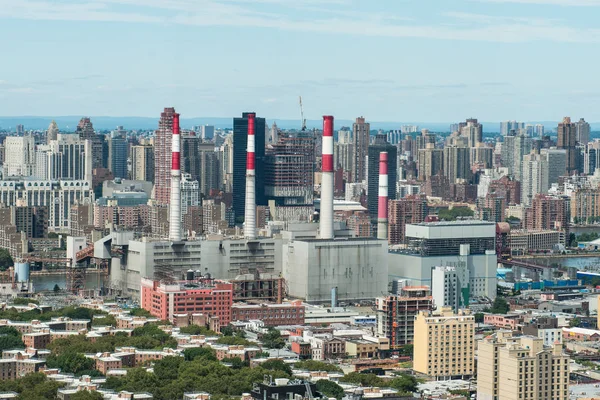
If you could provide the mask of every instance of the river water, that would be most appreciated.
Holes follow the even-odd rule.
[[[35,291],[53,290],[54,286],[57,284],[62,289],[66,289],[66,274],[51,274],[53,275],[33,276],[32,275],[32,279]],[[87,274],[86,277],[86,288],[90,289],[93,288],[99,288],[102,284],[101,274]]]

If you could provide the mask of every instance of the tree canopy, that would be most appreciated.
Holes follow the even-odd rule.
[[[14,262],[8,250],[4,248],[0,248],[0,271],[4,271],[13,266]]]
[[[341,368],[333,364],[315,360],[306,360],[300,361],[295,363],[295,368],[303,370],[314,371],[337,372],[342,372]]]

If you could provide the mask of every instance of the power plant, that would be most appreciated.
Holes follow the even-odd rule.
[[[255,113],[247,113],[246,186],[243,234],[235,238],[214,235],[192,240],[182,238],[181,185],[181,142],[179,114],[173,112],[172,121],[169,226],[168,240],[149,237],[135,238],[132,233],[116,231],[94,243],[92,252],[85,252],[89,257],[110,260],[110,288],[135,297],[141,294],[141,278],[169,281],[184,279],[189,269],[197,276],[231,280],[238,289],[237,298],[280,299],[284,296],[315,302],[329,302],[332,287],[337,287],[339,301],[371,299],[387,291],[387,241],[373,238],[354,238],[342,223],[334,223],[334,151],[333,140],[334,116],[323,116],[321,200],[319,223],[287,224],[286,229],[268,238],[258,237],[256,228]],[[383,152],[380,183],[381,224],[385,224],[386,192],[387,187],[385,157]]]

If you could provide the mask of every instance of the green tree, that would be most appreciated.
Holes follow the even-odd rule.
[[[264,362],[260,364],[261,368],[269,370],[276,370],[284,372],[288,375],[292,375],[292,370],[289,364],[285,363],[283,360],[279,359],[272,359]]]
[[[317,390],[326,396],[340,400],[345,395],[343,388],[335,382],[325,379],[321,379],[317,381],[316,386]]]
[[[115,327],[117,324],[116,318],[112,315],[108,314],[110,315],[101,316],[97,316],[93,318],[92,322],[92,326],[111,326]]]
[[[478,323],[483,323],[484,321],[484,313],[475,313],[474,318],[475,316],[475,322]]]
[[[261,341],[265,347],[272,349],[282,349],[285,345],[285,340],[281,336],[280,332],[274,328],[270,328],[267,333],[262,336]]]
[[[414,393],[417,389],[418,381],[413,375],[402,374],[392,379],[389,383],[389,386],[401,392],[406,393]]]
[[[131,308],[133,309],[129,309],[129,313],[131,316],[135,316],[152,317],[152,314],[148,311],[142,308]]]
[[[60,292],[60,288],[58,284],[55,284],[53,289],[54,293],[56,293]]]
[[[340,382],[359,384],[363,386],[376,387],[386,387],[385,381],[374,374],[365,374],[357,372],[352,372],[340,378]]]
[[[256,344],[246,339],[234,336],[223,336],[218,339],[217,339],[216,343],[220,344],[229,345],[236,345],[251,346],[255,346]]]
[[[231,368],[238,370],[244,367],[248,367],[248,364],[243,361],[240,357],[233,357],[231,358],[224,358],[222,361],[223,363],[232,365],[231,366]]]
[[[178,378],[178,374],[179,368],[182,362],[184,362],[184,358],[177,356],[167,356],[162,359],[155,362],[154,367],[154,372],[157,377],[162,380],[174,380]]]
[[[342,372],[341,368],[333,364],[315,360],[306,360],[300,361],[295,363],[295,367],[298,369],[312,371],[338,372]]]
[[[21,333],[13,327],[6,326],[2,326],[0,329],[0,351],[8,350],[13,349],[21,349],[25,347],[25,346],[21,339]]]
[[[180,332],[183,333],[191,335],[197,335],[214,336],[218,336],[219,334],[205,327],[196,325],[188,325],[190,326],[182,327],[180,328]]]
[[[412,344],[408,344],[403,346],[399,349],[399,355],[404,356],[413,356],[414,348]]]
[[[91,358],[86,357],[84,354],[73,351],[69,351],[58,355],[54,354],[50,354],[47,359],[47,366],[50,368],[59,368],[63,372],[76,374],[81,371],[86,370],[95,369],[95,361]]]
[[[492,308],[491,306],[490,312],[496,314],[507,314],[510,309],[510,307],[506,300],[503,297],[497,296],[493,303]]]
[[[217,361],[216,355],[215,351],[211,348],[207,347],[203,347],[199,348],[189,348],[184,350],[183,354],[186,361],[191,361],[197,359],[201,359],[207,361]]]
[[[580,327],[581,323],[581,320],[578,318],[572,318],[569,322],[569,326],[572,327]]]
[[[81,390],[76,393],[72,395],[68,396],[70,400],[103,400],[104,396],[100,393],[96,391]]]
[[[0,270],[3,271],[7,270],[8,268],[13,266],[14,264],[13,260],[8,250],[4,248],[0,248]]]

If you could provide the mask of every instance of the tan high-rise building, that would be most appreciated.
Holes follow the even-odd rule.
[[[353,155],[351,177],[352,182],[361,182],[366,179],[366,160],[370,139],[370,124],[366,122],[364,117],[358,117],[353,125]]]
[[[132,146],[131,151],[132,166],[131,177],[134,180],[154,182],[155,174],[155,166],[154,147],[151,145],[138,145],[136,146]]]
[[[562,344],[555,344],[551,347],[544,345],[544,339],[532,336],[513,337],[511,331],[500,331],[495,334],[487,337],[478,343],[477,355],[478,359],[477,376],[477,399],[482,400],[517,400],[521,399],[536,400],[569,400],[569,358],[562,350]]]
[[[475,321],[469,310],[460,310],[455,314],[451,307],[443,307],[440,311],[432,312],[422,312],[417,315],[414,324],[414,362],[413,369],[417,372],[427,375],[436,379],[450,379],[474,375],[474,335]]]
[[[436,149],[434,143],[427,143],[425,149],[418,149],[418,179],[421,181],[426,181],[430,179],[430,177],[436,175],[438,172],[443,171],[443,149]]]

